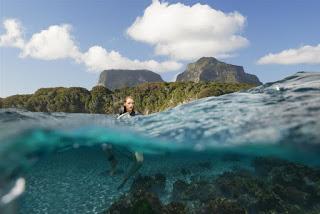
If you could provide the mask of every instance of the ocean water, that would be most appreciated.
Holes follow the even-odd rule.
[[[160,173],[166,177],[165,192],[160,198],[164,205],[172,200],[171,195],[174,183],[178,180],[189,182],[199,179],[211,179],[231,170],[244,169],[255,172],[251,161],[258,157],[270,157],[279,158],[319,170],[320,160],[320,73],[310,72],[299,72],[282,80],[247,90],[216,97],[209,97],[193,101],[159,113],[123,118],[119,120],[113,115],[70,113],[53,113],[31,112],[20,109],[0,109],[0,213],[104,213],[122,195],[130,191],[130,186],[137,175],[152,175]],[[133,152],[144,153],[144,162],[137,174],[130,178],[123,188],[117,189],[133,160]],[[115,175],[109,176],[110,167],[107,157],[102,148],[105,144],[112,145],[118,164]]]

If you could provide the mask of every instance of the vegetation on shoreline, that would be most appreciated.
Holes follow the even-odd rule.
[[[145,83],[132,87],[123,88],[112,91],[103,86],[94,86],[90,92],[86,88],[74,87],[67,88],[63,87],[45,88],[38,89],[34,94],[20,95],[15,95],[5,98],[0,98],[0,108],[22,108],[30,111],[53,112],[86,113],[91,113],[112,114],[117,113],[118,109],[121,105],[124,97],[130,95],[134,97],[136,109],[144,114],[148,114],[165,110],[165,109],[174,107],[180,104],[194,100],[210,96],[217,96],[249,88],[255,87],[255,85],[243,83],[230,83],[208,82],[201,82],[197,83],[191,82],[157,82],[153,83]]]

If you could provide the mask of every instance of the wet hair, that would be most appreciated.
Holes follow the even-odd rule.
[[[124,103],[126,103],[127,99],[129,99],[129,98],[133,100],[134,100],[132,96],[126,96],[123,102]]]

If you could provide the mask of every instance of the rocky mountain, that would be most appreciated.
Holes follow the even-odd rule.
[[[142,83],[149,82],[163,82],[163,80],[160,75],[151,71],[147,70],[128,70],[116,69],[112,69],[110,70],[106,70],[102,71],[99,78],[98,85],[101,85],[107,87],[107,88],[112,90],[121,88],[126,87],[132,87]]]
[[[218,60],[213,57],[202,57],[194,63],[188,64],[187,69],[182,73],[178,74],[176,81],[191,81],[195,82],[204,81],[215,81],[227,83],[245,83],[258,85],[262,84],[256,76],[251,74],[245,73],[243,67],[229,64],[222,62]]]

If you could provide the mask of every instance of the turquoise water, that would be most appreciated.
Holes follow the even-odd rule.
[[[189,183],[196,180],[216,178],[228,171],[244,169],[254,173],[255,169],[251,162],[258,157],[269,157],[280,158],[318,170],[320,165],[320,73],[301,72],[277,82],[270,83],[248,90],[216,97],[210,97],[190,102],[162,112],[144,116],[139,116],[118,120],[112,115],[31,112],[19,109],[0,109],[0,185],[1,211],[5,213],[104,213],[122,195],[130,191],[131,184],[137,175],[153,175],[161,172],[166,178],[165,193],[158,197],[165,204],[172,202],[172,191],[175,181],[182,180]],[[138,151],[144,154],[144,164],[137,174],[131,178],[122,189],[116,190],[133,160],[133,151]],[[109,176],[110,167],[102,148],[102,144],[112,144],[119,164],[115,176]]]

